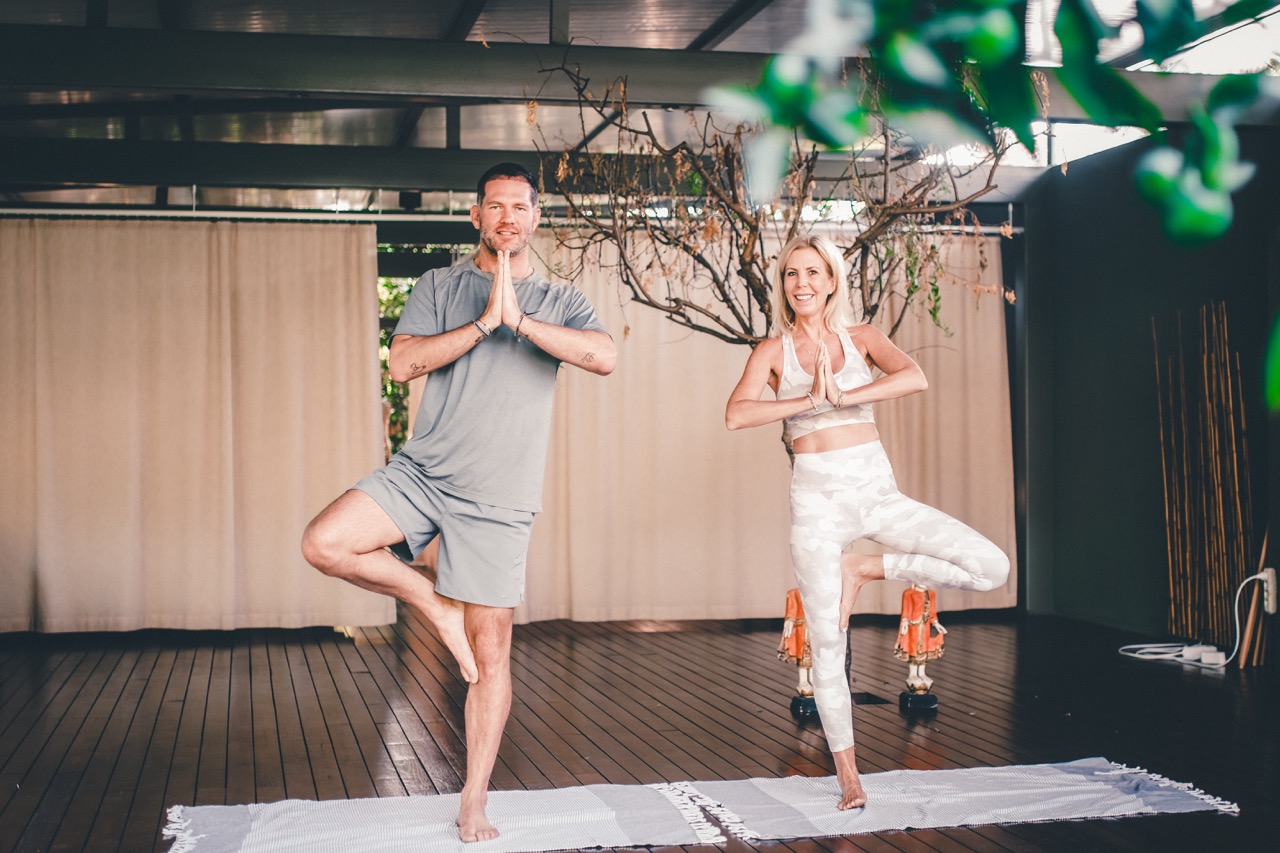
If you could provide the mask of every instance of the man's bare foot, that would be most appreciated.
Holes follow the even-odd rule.
[[[841,790],[841,797],[837,805],[837,809],[844,810],[865,806],[867,802],[866,794],[861,784],[855,761],[854,747],[833,754],[836,763],[837,777]]]
[[[839,626],[842,631],[847,629],[861,586],[872,580],[880,580],[884,578],[883,558],[879,556],[845,553],[841,557],[841,569],[842,585],[839,615]]]
[[[419,608],[433,625],[441,640],[454,656],[460,668],[463,679],[469,683],[475,683],[478,679],[478,669],[472,649],[466,633],[464,622],[464,608],[461,602],[442,596],[433,589],[429,598],[427,606]]]
[[[476,795],[471,795],[465,788],[462,794],[459,816],[457,821],[460,839],[465,843],[490,840],[499,836],[499,831],[489,822],[485,813],[487,802],[487,791],[481,791]]]

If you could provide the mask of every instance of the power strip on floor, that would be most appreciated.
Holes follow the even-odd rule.
[[[1268,567],[1262,570],[1261,575],[1263,587],[1263,597],[1264,609],[1267,614],[1275,614],[1277,611],[1277,585],[1276,568]]]

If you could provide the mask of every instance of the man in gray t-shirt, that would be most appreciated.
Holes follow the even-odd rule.
[[[467,776],[460,800],[459,834],[465,842],[488,840],[499,835],[485,815],[487,787],[511,704],[510,651],[514,608],[523,598],[525,557],[532,520],[540,502],[556,375],[562,362],[605,376],[616,367],[617,349],[584,296],[573,287],[550,282],[532,270],[528,245],[540,217],[535,179],[519,165],[504,162],[481,176],[471,218],[481,238],[470,258],[448,269],[429,272],[416,283],[391,342],[390,369],[395,382],[429,375],[410,441],[386,464],[336,499],[307,526],[302,545],[305,558],[321,571],[370,590],[394,596],[424,613],[458,661],[464,680],[471,682],[466,701]],[[388,551],[392,547],[416,555],[438,536],[441,542],[435,583]]]

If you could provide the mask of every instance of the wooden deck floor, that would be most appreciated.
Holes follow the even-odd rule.
[[[352,639],[327,630],[65,635],[0,634],[0,851],[164,851],[159,831],[168,805],[442,793],[460,790],[463,759],[461,708],[465,692],[440,644],[408,614],[396,626],[359,631]],[[943,614],[949,630],[946,657],[929,667],[942,706],[933,716],[905,717],[896,701],[906,669],[891,657],[894,624],[882,619],[854,622],[856,721],[861,771],[963,767],[1060,761],[1099,755],[1194,784],[1242,807],[1238,818],[1215,813],[892,833],[751,846],[735,841],[720,849],[781,851],[1192,850],[1267,849],[1280,834],[1280,745],[1277,668],[1208,672],[1122,658],[1115,648],[1140,639],[1080,623],[998,614]],[[788,710],[795,669],[776,661],[777,623],[549,623],[518,627],[515,648],[515,705],[493,781],[496,790],[834,773],[818,728],[793,721]]]

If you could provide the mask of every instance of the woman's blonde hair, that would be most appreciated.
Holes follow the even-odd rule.
[[[785,268],[792,254],[800,248],[810,248],[816,251],[823,260],[836,285],[826,302],[823,318],[828,329],[835,331],[847,329],[851,324],[852,310],[849,300],[846,264],[839,248],[827,238],[811,234],[793,238],[779,252],[773,272],[773,289],[772,304],[773,326],[772,333],[776,335],[794,330],[796,317],[786,298],[784,283]]]

